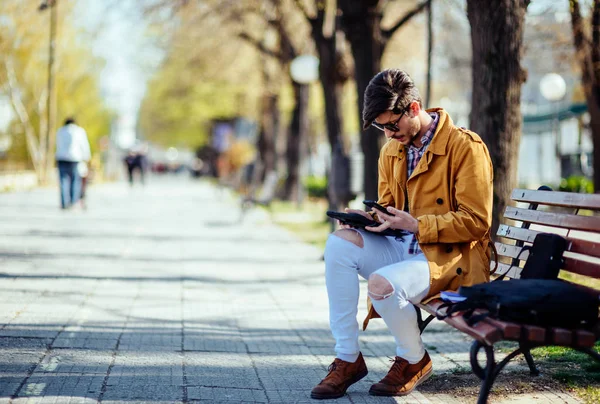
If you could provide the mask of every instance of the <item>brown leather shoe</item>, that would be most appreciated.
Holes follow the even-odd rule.
[[[402,396],[410,394],[418,385],[428,379],[432,373],[432,363],[427,351],[424,356],[418,363],[412,365],[403,358],[396,356],[393,364],[387,375],[379,382],[371,386],[368,394],[379,396]]]
[[[342,397],[345,393],[348,387],[360,380],[368,374],[367,368],[363,358],[362,353],[360,353],[358,359],[353,363],[344,361],[338,358],[328,367],[329,373],[311,392],[311,398],[316,399],[332,399]]]

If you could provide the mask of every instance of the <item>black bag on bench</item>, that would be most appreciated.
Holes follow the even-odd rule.
[[[502,281],[480,284],[469,287],[460,287],[459,293],[465,300],[459,302],[442,304],[435,315],[439,320],[459,313],[463,314],[469,325],[473,325],[487,316],[511,322],[548,327],[581,328],[591,328],[598,322],[599,295],[595,290],[579,285],[559,280],[535,279],[518,279],[507,281]],[[483,313],[473,315],[476,309],[482,309]]]
[[[563,254],[567,247],[568,241],[564,237],[550,233],[538,233],[531,246],[526,246],[522,248],[515,260],[518,262],[519,258],[523,252],[529,251],[529,255],[521,272],[520,279],[556,279],[564,263]],[[496,281],[501,281],[509,271],[505,271]]]

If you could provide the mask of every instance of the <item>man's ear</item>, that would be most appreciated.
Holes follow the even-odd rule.
[[[418,101],[414,101],[409,104],[409,108],[408,111],[411,117],[415,117],[418,116],[422,108]]]

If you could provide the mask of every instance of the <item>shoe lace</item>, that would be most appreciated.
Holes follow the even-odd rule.
[[[330,383],[335,384],[339,375],[335,372],[338,368],[341,363],[336,360],[335,361],[331,363],[328,367],[328,373],[326,377],[321,381],[321,383],[326,382]]]
[[[390,362],[394,362],[389,372],[384,378],[382,382],[389,384],[399,384],[403,382],[405,370],[409,363],[404,359],[400,357],[396,356],[395,358],[390,358]]]

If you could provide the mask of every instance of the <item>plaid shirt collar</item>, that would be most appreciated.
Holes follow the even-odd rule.
[[[422,146],[418,148],[411,143],[408,147],[410,151],[419,151],[422,149],[426,149],[430,143],[434,135],[438,125],[439,121],[439,114],[436,112],[431,112],[428,114],[432,117],[433,121],[426,133],[422,136],[421,140]]]

